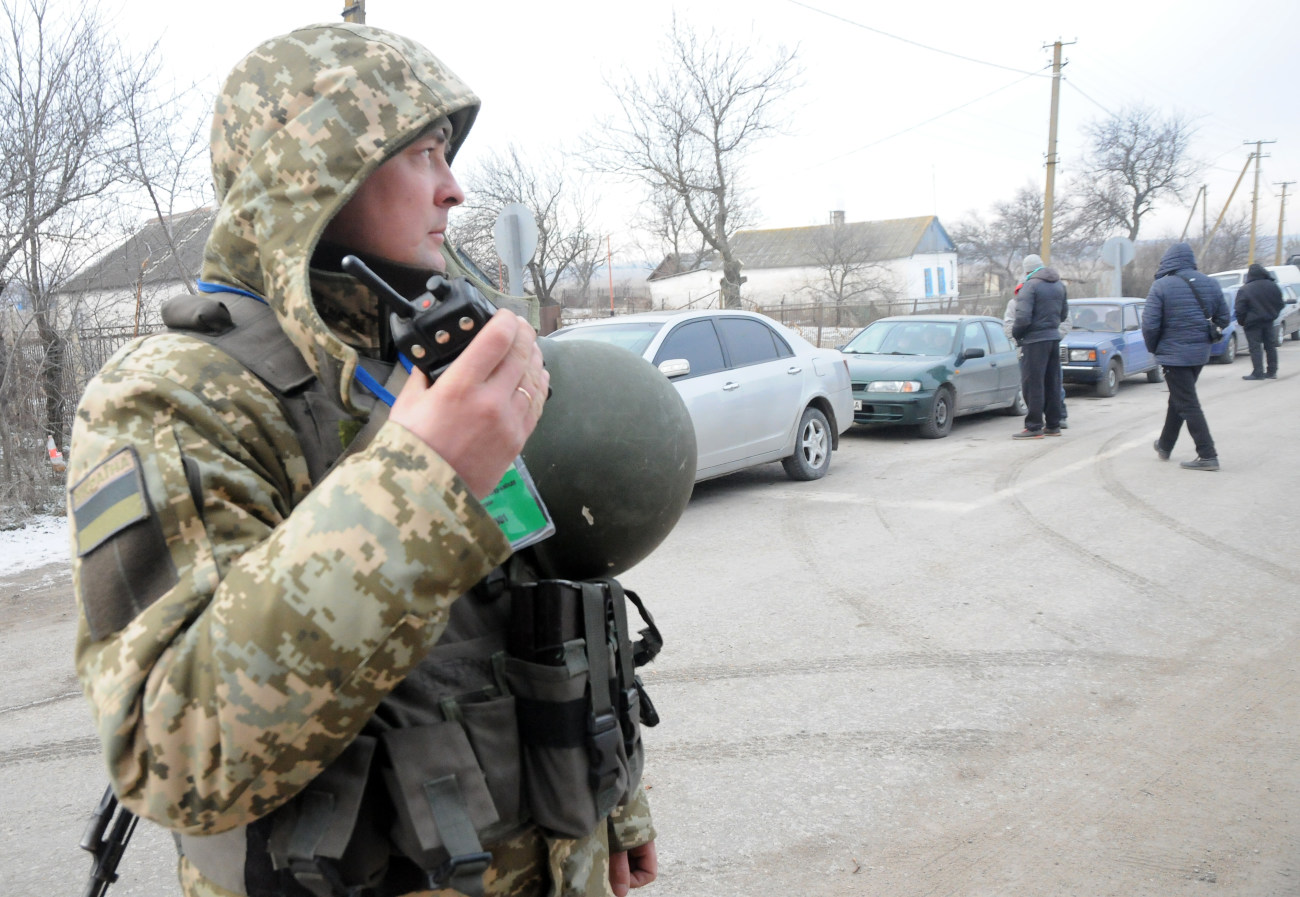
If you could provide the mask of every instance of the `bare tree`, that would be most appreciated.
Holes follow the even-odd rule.
[[[600,238],[591,221],[592,210],[583,187],[566,176],[566,165],[558,154],[526,160],[513,144],[503,153],[491,153],[465,175],[466,202],[457,213],[451,229],[452,242],[486,271],[498,266],[492,227],[504,206],[522,202],[536,217],[538,232],[537,250],[528,266],[534,296],[543,304],[551,304],[557,283],[580,266],[585,266],[587,282],[603,263],[599,250]]]
[[[771,57],[762,60],[753,46],[726,42],[714,31],[703,37],[674,17],[668,40],[668,58],[663,68],[638,79],[628,74],[621,83],[609,83],[622,108],[621,121],[608,123],[593,141],[597,169],[643,182],[658,202],[672,195],[705,243],[719,254],[722,264],[721,294],[723,307],[739,307],[742,262],[733,251],[731,237],[743,224],[748,204],[741,184],[744,159],[756,142],[777,130],[776,106],[790,91],[797,76],[796,51],[778,48]]]
[[[1012,200],[996,202],[992,208],[992,217],[987,220],[978,213],[972,212],[958,222],[951,231],[951,236],[968,265],[973,262],[998,282],[999,291],[1009,295],[1021,272],[1021,261],[1025,255],[1038,251],[1041,245],[1044,200],[1042,189],[1027,185],[1018,190]]]
[[[649,235],[654,242],[650,246],[640,245],[641,250],[657,265],[656,259],[669,259],[676,269],[668,273],[680,273],[692,269],[704,257],[708,246],[699,230],[693,226],[681,196],[662,185],[651,188],[649,197],[643,204],[637,223],[639,232]],[[711,212],[704,216],[707,220],[713,217]]]
[[[814,230],[808,266],[816,269],[817,276],[810,279],[803,289],[819,301],[834,305],[836,313],[835,326],[841,326],[841,319],[845,306],[863,301],[870,297],[891,301],[899,292],[895,278],[887,265],[880,260],[879,248],[869,238],[868,229],[836,219],[828,226]]]
[[[1162,117],[1149,107],[1128,107],[1105,119],[1089,123],[1084,130],[1089,142],[1084,164],[1087,174],[1075,181],[1074,188],[1084,206],[1091,209],[1105,223],[1107,231],[1124,230],[1129,240],[1137,241],[1142,220],[1166,195],[1179,198],[1200,172],[1202,166],[1190,157],[1190,142],[1196,130],[1190,121],[1177,113]]]
[[[130,140],[124,96],[148,65],[130,57],[114,42],[93,5],[58,14],[47,0],[15,0],[4,5],[0,21],[0,209],[0,288],[20,301],[23,309],[6,308],[0,379],[0,448],[3,452],[4,504],[33,506],[44,500],[31,484],[47,481],[41,461],[47,436],[63,446],[77,386],[68,369],[69,337],[74,309],[59,308],[58,286],[104,237],[107,217],[101,199],[122,179],[120,160]],[[43,409],[39,422],[13,416],[34,406]]]
[[[997,282],[998,291],[1008,296],[1022,275],[1021,262],[1026,255],[1038,252],[1041,246],[1044,199],[1042,187],[1027,183],[1019,189],[1011,200],[994,203],[991,218],[987,220],[977,213],[971,213],[957,223],[950,234],[962,253],[964,265],[973,263]],[[1076,194],[1061,192],[1054,199],[1053,264],[1072,285],[1071,295],[1082,298],[1097,283],[1101,266],[1100,247],[1110,224]]]
[[[586,246],[573,261],[570,267],[570,274],[574,283],[575,304],[581,307],[586,307],[592,304],[591,286],[596,274],[607,265],[609,244],[603,244],[598,238],[588,241]]]
[[[165,261],[188,291],[194,293],[193,272],[185,269],[178,245],[186,235],[176,233],[172,225],[178,214],[215,202],[211,176],[207,166],[209,145],[207,131],[211,103],[195,104],[200,92],[194,85],[171,91],[161,89],[160,64],[152,52],[147,61],[122,88],[129,140],[117,162],[124,186],[136,188],[148,216],[159,221],[166,247]],[[177,117],[177,111],[195,107],[203,109],[202,114]],[[123,212],[135,207],[124,204]]]
[[[1212,272],[1246,267],[1249,256],[1250,212],[1243,209],[1225,216],[1209,246],[1195,244],[1198,269],[1207,272]],[[1262,257],[1272,250],[1276,238],[1266,238],[1268,245],[1257,242],[1256,249],[1257,255]]]

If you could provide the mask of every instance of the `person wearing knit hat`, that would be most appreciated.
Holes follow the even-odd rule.
[[[1024,282],[1017,292],[1015,303],[1015,319],[1011,334],[1021,348],[1022,393],[1028,409],[1024,429],[1012,436],[1019,439],[1033,439],[1060,435],[1063,406],[1059,350],[1062,322],[1068,319],[1068,305],[1065,287],[1055,269],[1044,266],[1041,256],[1031,253],[1023,259]]]

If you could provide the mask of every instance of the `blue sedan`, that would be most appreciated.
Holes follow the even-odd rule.
[[[1163,374],[1153,355],[1147,349],[1141,333],[1141,316],[1145,300],[1133,298],[1100,298],[1096,299],[1070,300],[1069,305],[1072,328],[1061,342],[1060,355],[1063,383],[1091,384],[1098,396],[1109,397],[1115,394],[1121,381],[1127,376],[1144,373],[1150,382],[1162,382]]]

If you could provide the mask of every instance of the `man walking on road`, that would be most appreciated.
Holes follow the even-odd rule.
[[[1181,242],[1170,247],[1163,256],[1143,310],[1142,329],[1145,344],[1163,367],[1169,394],[1167,414],[1161,435],[1154,443],[1155,452],[1163,460],[1168,460],[1184,422],[1196,445],[1197,457],[1180,465],[1185,469],[1217,471],[1220,467],[1214,443],[1196,393],[1196,383],[1203,366],[1208,363],[1213,340],[1209,329],[1210,321],[1220,329],[1227,326],[1229,318],[1227,305],[1220,287],[1216,281],[1197,270],[1194,254],[1189,244]]]
[[[1241,378],[1247,380],[1276,379],[1278,363],[1275,321],[1278,314],[1284,306],[1281,290],[1271,272],[1258,263],[1252,263],[1249,267],[1245,282],[1238,292],[1235,302],[1235,318],[1247,337],[1252,365],[1252,373]],[[1267,368],[1263,367],[1266,358]]]
[[[1012,436],[1018,440],[1060,435],[1062,412],[1062,385],[1059,352],[1061,325],[1068,315],[1066,291],[1056,270],[1045,266],[1040,256],[1031,253],[1024,258],[1025,280],[1015,299],[1015,321],[1011,333],[1022,349],[1021,370],[1023,395],[1028,408],[1024,429]]]

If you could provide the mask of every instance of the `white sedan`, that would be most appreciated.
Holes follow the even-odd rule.
[[[696,481],[704,480],[763,463],[781,460],[787,474],[795,480],[811,480],[825,476],[841,433],[853,424],[853,403],[847,364],[838,351],[816,348],[795,332],[764,316],[742,311],[711,310],[636,314],[594,320],[565,327],[546,337],[555,340],[588,339],[621,346],[643,357],[673,381],[686,404],[696,432],[698,452]]]

